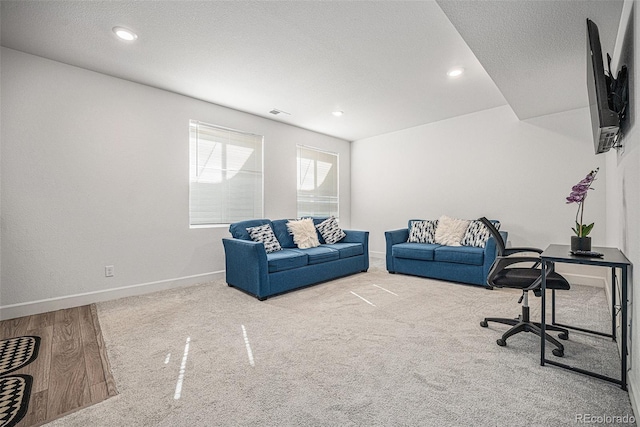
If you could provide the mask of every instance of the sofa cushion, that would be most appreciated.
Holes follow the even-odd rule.
[[[434,260],[434,250],[441,246],[436,244],[418,243],[400,243],[392,246],[392,257],[425,260]]]
[[[466,246],[480,247],[483,248],[485,247],[488,240],[491,235],[488,229],[481,221],[477,220],[470,221],[470,223],[461,242],[461,245]],[[492,220],[493,225],[499,230],[500,226],[501,225],[499,221]]]
[[[434,260],[437,261],[463,264],[478,265],[482,265],[484,260],[484,249],[476,247],[464,246],[453,247],[449,246],[440,246],[434,250]]]
[[[411,220],[410,223],[409,235],[408,242],[417,243],[426,243],[435,244],[435,232],[438,224],[438,220]]]
[[[292,269],[302,267],[308,264],[308,256],[300,250],[294,249],[283,249],[283,250],[267,254],[268,271],[270,273]]]
[[[267,224],[271,224],[271,221],[268,219],[255,219],[251,220],[247,220],[234,223],[229,225],[229,231],[233,238],[245,240],[252,240],[249,234],[246,229]]]
[[[310,217],[295,221],[289,221],[287,225],[289,232],[293,235],[293,239],[299,249],[304,249],[316,247],[320,245],[317,232],[312,219]]]
[[[346,235],[342,229],[339,226],[335,217],[332,216],[326,220],[315,226],[324,240],[328,244],[333,244],[338,242],[343,239]]]
[[[282,248],[277,238],[276,237],[270,224],[265,224],[260,226],[247,228],[247,231],[253,241],[263,243],[265,247],[266,252],[269,253],[282,250]]]
[[[299,251],[307,255],[309,265],[322,263],[339,259],[339,251],[331,248],[326,245],[322,245],[317,247],[304,249],[299,249]]]
[[[442,245],[455,246],[459,246],[462,239],[470,222],[469,220],[466,220],[451,218],[443,214],[438,220],[438,223],[435,234],[435,242]]]
[[[284,248],[295,248],[297,247],[294,242],[292,233],[291,235],[288,230],[287,223],[291,220],[285,219],[278,220],[272,220],[272,226],[274,233],[280,244]]]
[[[334,244],[328,244],[324,246],[338,251],[340,259],[361,255],[364,253],[364,249],[362,243],[336,243]]]

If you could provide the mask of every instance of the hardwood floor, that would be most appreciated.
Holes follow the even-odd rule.
[[[99,402],[117,394],[115,383],[112,376],[99,324],[95,304],[7,320],[0,322],[0,339],[29,335],[39,336],[41,340],[38,356],[32,363],[13,373],[32,375],[33,382],[28,412],[16,427],[36,426],[56,419],[63,415]]]

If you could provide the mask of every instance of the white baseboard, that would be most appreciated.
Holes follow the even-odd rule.
[[[636,380],[634,374],[633,376],[633,371],[629,371],[628,380],[628,391],[631,404],[634,414],[639,414],[638,410],[640,407],[640,403],[637,398],[640,397],[636,392],[634,385],[636,384]]]
[[[386,254],[385,252],[371,251],[370,249],[369,254],[370,258],[381,259],[382,259],[386,258]]]
[[[607,282],[606,277],[587,275],[576,274],[574,273],[561,272],[562,276],[566,278],[568,282],[572,285],[581,285],[607,288],[606,284]]]
[[[225,270],[183,277],[138,284],[121,287],[53,298],[10,305],[0,306],[0,320],[4,320],[74,307],[126,297],[140,295],[163,290],[174,288],[184,287],[204,283],[224,277]]]

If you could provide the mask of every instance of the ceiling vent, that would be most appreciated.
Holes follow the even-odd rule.
[[[276,110],[275,108],[270,111],[271,114],[276,115],[282,114],[291,115],[290,113],[277,109]]]

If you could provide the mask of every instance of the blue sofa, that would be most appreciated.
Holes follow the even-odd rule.
[[[496,245],[494,240],[491,236],[484,247],[460,246],[445,246],[437,244],[407,242],[412,222],[417,220],[410,220],[407,228],[389,231],[385,231],[386,249],[386,267],[389,273],[399,273],[463,283],[486,286],[487,275],[496,257]],[[500,231],[503,241],[507,241],[508,232]]]
[[[276,220],[258,219],[232,223],[229,228],[232,238],[222,238],[225,252],[226,280],[228,285],[242,290],[256,297],[260,300],[295,289],[352,274],[367,271],[369,267],[368,240],[369,235],[368,231],[343,230],[347,235],[337,243],[327,244],[318,232],[320,247],[299,250],[288,231],[286,219]],[[252,241],[246,229],[258,226],[269,223],[283,250],[267,253],[263,243]],[[313,218],[314,224],[318,224],[327,218]]]

